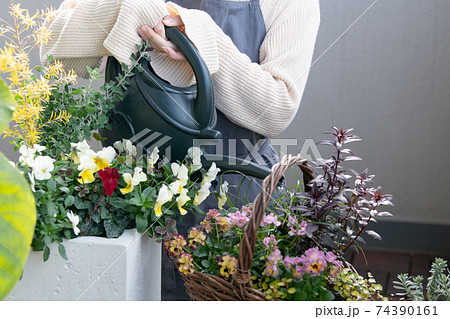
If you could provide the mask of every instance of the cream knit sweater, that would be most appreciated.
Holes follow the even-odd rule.
[[[185,25],[186,33],[199,50],[212,75],[215,92],[216,108],[223,112],[232,122],[263,135],[271,137],[281,133],[291,122],[297,112],[304,90],[310,67],[320,19],[319,0],[259,0],[267,31],[266,36],[260,48],[260,64],[252,63],[249,58],[238,50],[231,40],[215,23],[209,15],[202,11],[184,9],[175,4]],[[131,55],[141,41],[137,31],[140,26],[146,24],[153,27],[164,16],[168,14],[164,0],[66,0],[61,5],[56,16],[49,23],[53,38],[41,48],[41,59],[44,64],[47,55],[53,55],[55,59],[62,61],[66,69],[73,69],[79,76],[87,77],[86,66],[93,68],[98,67],[105,56],[114,55],[119,61],[129,64]],[[152,65],[159,76],[178,86],[186,86],[193,83],[193,74],[187,62],[173,61],[164,54],[151,52]]]

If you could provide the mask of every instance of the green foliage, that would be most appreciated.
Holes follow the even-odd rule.
[[[372,277],[371,273],[368,273],[368,279],[365,279],[361,276],[354,272],[348,268],[344,268],[335,277],[331,279],[332,284],[334,289],[340,297],[344,300],[350,301],[363,300],[371,300],[375,299],[380,300],[386,300],[386,298],[381,295],[382,290],[382,286],[376,283],[375,279]]]
[[[426,299],[424,295],[423,280],[423,276],[410,276],[407,274],[399,274],[397,277],[400,281],[394,281],[394,288],[402,291],[396,295],[409,297],[412,301],[422,301],[426,300],[431,301],[443,300],[448,301],[450,300],[450,275],[449,270],[447,267],[447,261],[441,258],[436,258],[431,267],[430,272],[431,276],[427,278],[426,295]]]
[[[34,199],[28,184],[19,171],[9,163],[7,159],[0,152],[0,301],[4,298],[14,286],[20,277],[28,255],[33,234],[36,217],[36,212]],[[0,126],[2,130],[6,127],[12,115],[14,100],[5,83],[0,78]]]

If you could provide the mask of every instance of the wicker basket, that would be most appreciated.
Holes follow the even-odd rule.
[[[237,272],[234,275],[231,283],[219,277],[209,274],[196,271],[182,275],[184,280],[187,291],[192,300],[205,301],[209,300],[232,301],[266,301],[265,295],[252,287],[250,270],[252,262],[257,230],[264,216],[265,210],[270,201],[272,194],[276,188],[279,181],[289,167],[295,164],[299,166],[303,173],[303,178],[305,185],[314,178],[313,173],[311,168],[307,166],[306,161],[299,156],[286,155],[282,158],[281,162],[273,166],[271,174],[264,179],[261,192],[256,198],[253,204],[253,213],[249,222],[246,226],[240,247]]]

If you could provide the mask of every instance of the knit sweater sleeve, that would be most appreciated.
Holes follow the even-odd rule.
[[[252,63],[248,57],[239,51],[228,36],[213,22],[209,20],[209,28],[205,27],[202,29],[214,29],[213,40],[207,45],[210,57],[216,50],[219,68],[213,73],[216,107],[221,111],[233,122],[263,135],[271,137],[280,134],[291,123],[297,112],[304,91],[310,68],[320,20],[319,0],[288,0],[278,1],[260,0],[263,16],[272,16],[266,22],[267,34],[260,48],[260,64]],[[190,12],[180,8],[179,13],[186,25],[186,31],[189,36],[190,25],[195,25],[195,18]]]
[[[202,11],[185,9],[177,6],[178,10],[186,28],[186,33],[199,50],[212,75],[215,92],[216,107],[235,123],[266,136],[274,136],[282,132],[292,121],[298,109],[308,75],[320,19],[318,0],[260,0],[263,15],[272,17],[266,21],[267,34],[260,48],[260,64],[252,63],[249,58],[238,50],[231,40],[214,22],[209,15]],[[74,69],[78,75],[86,77],[86,66],[96,67],[103,56],[115,56],[120,62],[131,64],[130,56],[141,41],[137,33],[138,28],[145,24],[153,27],[164,16],[168,14],[164,0],[67,0],[61,5],[57,17],[49,24],[53,39],[41,48],[41,59],[44,64],[48,54],[63,62],[66,69]],[[157,74],[174,85],[186,86],[194,82],[192,71],[187,62],[170,60],[167,55],[155,52],[151,52],[152,65]]]
[[[73,69],[80,77],[88,77],[86,67],[98,67],[103,56],[113,56],[123,63],[131,65],[131,55],[136,52],[136,45],[142,43],[137,31],[143,24],[153,27],[168,13],[164,0],[74,0],[65,0],[58,10],[56,16],[46,22],[51,32],[51,40],[41,46],[40,56],[41,62],[45,65],[47,60],[47,56],[51,55],[56,59],[61,61],[66,69]],[[152,63],[160,76],[170,81],[175,85],[185,86],[193,83],[193,74],[187,62],[170,60],[165,54],[151,53]],[[209,43],[207,34],[197,31],[191,35],[191,40],[203,48]],[[217,68],[217,57],[208,55],[207,50],[202,55],[213,73]],[[208,18],[198,13],[194,30],[202,30],[202,19]]]

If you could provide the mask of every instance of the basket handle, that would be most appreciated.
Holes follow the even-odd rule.
[[[245,227],[243,237],[240,246],[240,251],[237,270],[233,277],[234,282],[241,286],[241,288],[249,283],[251,278],[250,272],[256,240],[256,234],[263,218],[267,207],[271,199],[272,194],[277,187],[279,181],[290,166],[295,165],[299,166],[303,174],[303,179],[305,187],[314,177],[313,171],[307,164],[307,160],[300,157],[300,155],[295,156],[291,155],[284,155],[281,161],[273,166],[271,174],[264,179],[262,185],[262,189],[254,201],[253,206],[253,213],[250,220]]]

